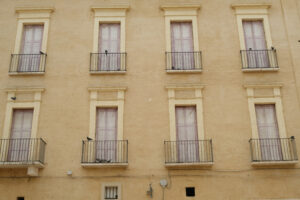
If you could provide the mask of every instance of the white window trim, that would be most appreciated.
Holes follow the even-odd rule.
[[[235,12],[237,19],[238,30],[240,43],[240,49],[242,50],[246,50],[245,41],[244,31],[243,28],[243,20],[262,20],[264,28],[266,43],[268,49],[271,49],[273,45],[272,46],[272,41],[270,27],[268,16],[268,10],[271,6],[271,4],[232,4],[231,7],[236,10],[235,11]]]
[[[91,8],[94,13],[94,20],[93,41],[93,48],[92,52],[95,53],[99,53],[99,28],[101,23],[119,23],[120,25],[120,52],[122,53],[126,52],[125,44],[126,38],[125,32],[126,24],[125,25],[126,19],[126,13],[130,8],[131,7],[127,4],[115,4],[111,5],[93,7]],[[121,71],[125,71],[125,63],[121,63]]]
[[[201,6],[198,4],[190,4],[186,3],[184,4],[171,4],[161,5],[160,8],[164,11],[165,21],[165,28],[166,48],[166,52],[170,52],[172,51],[171,42],[171,23],[174,22],[192,22],[193,42],[194,51],[200,51],[199,47],[198,30],[198,21],[197,23],[198,11]],[[200,65],[196,65],[196,68],[200,68]],[[171,69],[171,66],[167,66],[167,69]]]
[[[118,119],[117,126],[118,124],[117,131],[117,140],[123,140],[123,123],[124,103],[124,97],[126,88],[89,88],[90,94],[90,120],[89,133],[89,137],[95,139],[96,127],[96,118],[97,108],[113,107],[118,109]],[[98,96],[100,91],[106,91],[117,92],[117,99],[115,100],[103,101],[105,100],[98,100]]]
[[[21,49],[22,41],[22,37],[23,33],[24,25],[32,25],[36,24],[45,26],[44,27],[43,32],[43,37],[42,41],[41,50],[44,53],[48,52],[47,51],[47,44],[49,28],[50,18],[51,14],[54,10],[54,8],[16,8],[16,12],[18,15],[18,21],[16,38],[15,45],[13,53],[15,54],[19,54]]]
[[[16,109],[33,109],[33,118],[32,123],[31,138],[36,138],[38,134],[37,135],[38,127],[38,121],[40,109],[40,105],[42,93],[45,90],[42,88],[33,88],[29,89],[8,89],[6,90],[8,94],[7,97],[7,103],[6,108],[4,126],[2,139],[9,139],[10,137],[11,128],[13,117],[13,110]],[[18,99],[12,101],[12,97],[16,97],[16,93],[17,95],[19,93],[34,93],[34,98],[32,101],[26,102],[18,101]]]
[[[205,87],[201,85],[195,85],[191,86],[167,86],[166,89],[168,90],[169,108],[170,133],[170,139],[171,141],[175,141],[177,140],[176,135],[176,114],[175,110],[176,106],[196,106],[197,126],[198,140],[204,140],[204,133],[203,112],[202,91],[202,89]],[[176,99],[175,96],[175,91],[177,90],[194,90],[195,94],[195,98],[185,99]]]
[[[255,105],[260,104],[274,104],[275,106],[276,113],[276,117],[278,125],[279,137],[282,138],[286,138],[287,136],[285,123],[284,119],[282,102],[281,97],[280,88],[283,86],[279,84],[277,85],[244,85],[247,91],[248,103],[250,118],[252,130],[252,138],[256,139],[260,139],[259,138],[256,115],[255,106]],[[255,88],[268,88],[273,90],[273,96],[267,97],[255,97],[254,92]]]

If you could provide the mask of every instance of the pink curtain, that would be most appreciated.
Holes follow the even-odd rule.
[[[258,129],[260,141],[260,146],[263,160],[281,160],[282,158],[281,146],[276,116],[275,105],[273,104],[270,104],[266,105],[255,105],[256,112],[256,116]]]
[[[247,51],[247,55],[248,65],[249,68],[263,68],[270,67],[268,53],[266,45],[264,29],[262,21],[243,21],[243,25],[244,31],[246,50],[254,50],[252,51]],[[263,51],[257,51],[259,50],[265,50]]]
[[[120,24],[100,24],[99,39],[99,53],[109,53],[107,54],[99,54],[98,65],[98,69],[101,70],[119,70],[120,68],[120,46]]]
[[[194,53],[193,40],[192,27],[192,23],[190,22],[172,22],[171,25],[171,32],[172,60],[172,67],[176,69],[191,69],[195,68],[194,63]]]
[[[179,162],[195,162],[199,161],[199,146],[198,139],[197,126],[196,111],[196,107],[192,106],[187,106],[189,107],[176,107],[176,117],[177,139],[177,154]]]
[[[98,108],[97,111],[96,135],[96,159],[100,159],[97,161],[104,162],[116,162],[117,144],[117,108]]]
[[[32,122],[33,114],[33,109],[26,109],[22,110],[14,110],[13,114],[13,118],[11,130],[9,149],[8,156],[8,160],[11,161],[27,161],[29,152],[30,141],[31,135]],[[29,140],[24,140],[27,138]]]
[[[40,60],[40,54],[42,42],[43,34],[43,25],[25,25],[24,28],[23,37],[22,41],[21,54],[25,54],[26,55],[21,55],[19,59],[19,71],[37,71],[39,70]],[[29,55],[31,54],[38,54],[36,55]]]

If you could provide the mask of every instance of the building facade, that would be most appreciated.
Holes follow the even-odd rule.
[[[293,200],[300,199],[300,168],[297,151],[300,147],[300,107],[300,0],[121,0],[64,0],[0,0],[0,9],[0,200],[35,200],[42,199],[69,200],[83,200],[176,199],[234,200],[253,199],[261,200],[272,199]]]

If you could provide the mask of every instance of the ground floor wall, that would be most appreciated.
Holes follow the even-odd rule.
[[[25,200],[102,200],[102,185],[109,183],[113,183],[120,184],[121,188],[120,200],[139,200],[143,199],[154,200],[181,200],[185,199],[222,200],[253,200],[280,199],[285,200],[296,199],[300,199],[300,169],[259,169],[227,171],[207,170],[170,170],[166,173],[158,174],[125,174],[86,176],[74,175],[57,176],[55,175],[30,178],[22,175],[22,173],[11,176],[5,176],[1,173],[0,182],[0,200],[15,200],[19,197],[25,197]],[[186,197],[185,187],[195,187],[195,197]],[[159,185],[162,179],[167,180],[168,186],[164,189]],[[152,188],[153,194],[152,198],[147,193],[150,188],[150,183]]]

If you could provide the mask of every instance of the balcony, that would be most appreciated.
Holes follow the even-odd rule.
[[[37,138],[28,138],[24,139],[1,139],[0,142],[0,168],[26,168],[31,167],[42,168],[44,167],[45,147],[46,143],[43,139]]]
[[[93,74],[121,74],[126,72],[126,53],[110,53],[104,52],[106,53],[91,53],[90,56],[90,73]]]
[[[202,55],[200,51],[196,51],[198,52],[166,52],[166,72],[169,73],[197,73],[202,72]]]
[[[213,159],[212,140],[185,140],[183,141],[166,141],[164,142],[165,152],[165,166],[169,168],[187,168],[211,166],[213,163]]]
[[[82,156],[81,165],[84,167],[98,168],[105,167],[127,167],[128,165],[128,141],[126,140],[88,140],[82,142]]]
[[[267,71],[278,71],[279,69],[277,58],[276,50],[272,48],[273,49],[267,50],[242,50],[240,51],[241,55],[242,67],[242,71],[247,72]]]
[[[9,73],[11,75],[27,75],[25,74],[37,75],[44,74],[45,70],[46,59],[47,55],[45,54],[13,54],[12,53],[11,58]]]
[[[249,139],[251,153],[252,163],[252,165],[268,165],[289,164],[294,164],[298,162],[298,158],[297,153],[295,140],[294,136],[290,138],[284,138],[262,139]]]

